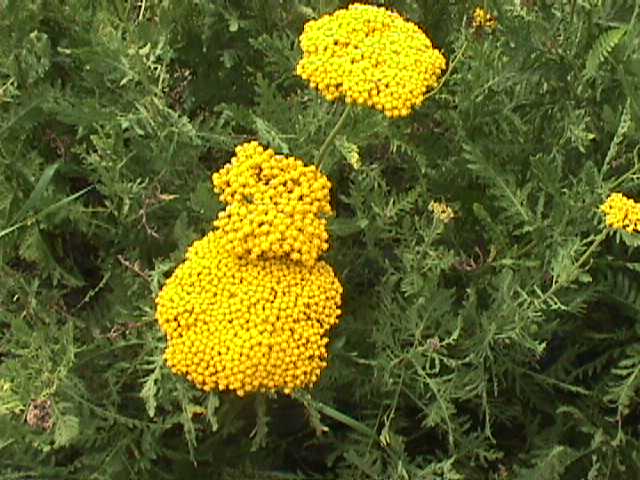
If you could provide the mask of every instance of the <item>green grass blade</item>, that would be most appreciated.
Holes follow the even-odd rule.
[[[56,171],[59,167],[61,163],[56,163],[47,167],[40,177],[34,189],[22,207],[15,216],[14,221],[22,220],[29,211],[40,202],[46,189],[50,183]]]
[[[31,223],[37,219],[42,217],[64,206],[83,195],[88,191],[93,188],[93,186],[89,186],[45,208],[33,216],[25,220],[19,222],[1,231],[0,232],[0,238],[5,236],[23,226]]]

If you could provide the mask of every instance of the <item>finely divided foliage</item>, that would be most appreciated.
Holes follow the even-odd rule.
[[[0,0],[0,471],[3,478],[123,479],[136,478],[304,479],[595,479],[640,478],[640,299],[637,218],[640,199],[640,3],[636,0],[443,2],[432,0],[371,1],[388,10],[355,10],[405,26],[379,44],[348,21],[335,30],[327,19],[349,3],[337,0],[240,0],[232,2]],[[225,216],[229,203],[214,194],[210,178],[233,156],[234,148],[255,140],[284,160],[267,171],[308,171],[311,189],[330,196],[330,206],[289,199],[286,190],[259,190],[283,214],[247,224],[241,216],[261,209],[250,197]],[[181,305],[212,304],[206,291],[227,291],[241,315],[230,315],[229,328],[211,327],[211,312],[189,334],[189,348],[215,338],[217,359],[230,347],[238,349],[238,362],[175,354],[169,364],[209,392],[168,369],[163,355],[176,325],[173,315],[160,330],[154,301],[172,276],[180,276],[195,254],[203,268],[184,280],[192,288]],[[207,238],[215,218],[227,218],[237,251],[256,255],[246,263],[247,276],[208,267],[237,260],[187,248]],[[282,300],[275,316],[255,265],[278,250],[294,265],[269,277]],[[421,66],[432,69],[417,84],[410,67],[388,79],[389,59],[410,47],[425,54]],[[302,296],[325,311],[341,308],[340,321],[297,323],[307,310],[295,311]],[[323,210],[310,230],[290,222],[287,211],[301,206]],[[348,27],[349,59],[319,40]],[[286,339],[277,353],[260,346],[269,327]],[[297,285],[292,271],[320,264],[323,272]],[[290,396],[271,391],[269,372],[280,374]],[[331,184],[314,185],[317,167]],[[328,64],[304,60],[319,51]],[[367,33],[381,34],[374,20]],[[186,309],[183,318],[202,320]]]

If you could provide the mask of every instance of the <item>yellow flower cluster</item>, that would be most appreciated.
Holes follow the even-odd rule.
[[[606,216],[606,223],[609,228],[620,229],[624,230],[630,233],[640,232],[640,204],[627,197],[620,193],[612,193],[601,206],[600,209]]]
[[[478,6],[474,9],[472,21],[472,28],[477,29],[484,28],[488,30],[495,30],[497,26],[497,19],[491,15],[482,8]]]
[[[327,331],[337,323],[342,288],[329,265],[319,260],[313,267],[285,260],[251,260],[234,256],[222,245],[220,236],[212,232],[196,242],[188,249],[185,262],[178,266],[157,297],[156,317],[168,340],[165,357],[168,366],[177,374],[185,376],[203,390],[231,390],[240,395],[248,392],[281,389],[287,393],[294,389],[313,385],[326,365]]]
[[[213,178],[214,184],[227,208],[215,223],[216,228],[192,244],[183,263],[177,267],[156,298],[156,318],[167,339],[165,361],[175,374],[184,376],[202,390],[231,390],[240,395],[257,391],[282,391],[289,394],[295,389],[313,385],[327,364],[327,332],[339,322],[342,287],[331,267],[317,256],[327,248],[326,221],[317,216],[329,212],[329,181],[313,167],[306,167],[298,160],[279,156],[252,141],[238,147],[234,159]]]
[[[297,66],[297,74],[308,82],[330,101],[344,97],[347,103],[353,103],[377,109],[392,118],[406,116],[425,99],[426,93],[437,86],[440,77],[446,67],[446,60],[439,50],[435,49],[426,34],[416,25],[404,19],[398,14],[384,8],[356,3],[315,20],[306,23],[300,41],[303,56]]]
[[[301,160],[274,154],[271,149],[266,150],[255,141],[236,147],[236,154],[229,163],[213,176],[214,187],[222,202],[227,204],[227,208],[219,215],[214,224],[233,253],[238,256],[247,256],[252,259],[272,259],[285,257],[311,265],[329,248],[325,216],[330,214],[330,181],[313,166],[305,166]]]
[[[455,215],[453,211],[446,203],[442,202],[431,201],[429,204],[429,209],[433,212],[434,216],[444,223],[447,223],[454,218]]]

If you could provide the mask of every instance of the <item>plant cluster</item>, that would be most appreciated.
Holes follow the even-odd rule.
[[[314,166],[304,167],[302,160],[276,155],[253,141],[236,147],[236,156],[213,176],[213,182],[227,208],[218,214],[215,229],[190,247],[183,262],[168,280],[156,298],[156,318],[167,337],[166,362],[173,372],[184,376],[206,392],[232,390],[241,396],[249,392],[282,390],[286,393],[313,385],[327,364],[327,331],[339,322],[342,288],[330,266],[317,257],[327,246],[326,220],[318,215],[330,212],[329,199],[330,183]]]
[[[439,79],[446,66],[446,60],[440,51],[433,47],[431,41],[418,26],[404,19],[398,14],[379,7],[354,3],[347,8],[306,23],[299,42],[304,55],[297,64],[297,74],[307,81],[330,101],[343,97],[346,102],[374,108],[383,112],[391,118],[408,116],[425,99],[426,93],[436,87]]]
[[[421,479],[554,480],[640,478],[640,272],[637,200],[640,196],[640,4],[637,0],[478,2],[398,0],[352,5],[340,0],[239,0],[232,2],[87,2],[83,0],[0,0],[0,478],[121,479]]]
[[[636,233],[640,232],[640,205],[636,202],[620,193],[612,193],[601,206],[600,210],[605,214],[607,227],[615,229],[621,229],[631,233]]]

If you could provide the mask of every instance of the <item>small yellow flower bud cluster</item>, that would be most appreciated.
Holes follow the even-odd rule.
[[[156,298],[156,318],[167,339],[165,361],[175,374],[184,376],[202,390],[231,390],[240,395],[257,391],[282,391],[286,393],[314,384],[327,364],[327,332],[339,322],[342,287],[330,266],[317,258],[327,247],[326,220],[318,216],[329,213],[329,181],[314,167],[305,167],[301,160],[277,155],[254,142],[238,146],[233,161],[212,178],[215,186],[227,208],[215,223],[216,228],[189,248],[184,262],[177,267]]]
[[[419,27],[385,8],[355,3],[346,8],[306,23],[300,41],[303,56],[297,65],[297,74],[331,102],[343,96],[347,102],[378,109],[390,118],[406,116],[425,99],[427,92],[437,86],[439,79],[446,67],[446,60],[439,50],[433,48],[431,41]]]
[[[246,256],[252,259],[273,259],[285,257],[311,265],[329,248],[325,216],[330,214],[330,182],[315,166],[304,166],[302,161],[295,158],[276,155],[271,149],[265,149],[256,142],[250,142],[236,147],[236,154],[229,163],[213,176],[214,187],[222,202],[228,205],[213,223],[235,256]]]
[[[442,202],[431,201],[429,204],[429,209],[433,212],[434,216],[444,223],[447,223],[454,218],[455,215],[453,211],[446,203]]]
[[[156,318],[167,338],[165,357],[168,366],[177,374],[184,376],[203,390],[231,390],[240,395],[250,392],[282,389],[285,393],[314,384],[326,365],[328,339],[325,333],[339,321],[342,287],[328,264],[320,260],[311,267],[287,260],[251,260],[234,256],[222,244],[220,236],[214,231],[190,246],[185,260],[167,281],[157,298]]]
[[[495,30],[497,26],[497,19],[491,15],[482,8],[478,6],[474,10],[472,20],[472,27],[477,30],[483,28],[490,31]]]
[[[627,197],[620,193],[612,193],[601,206],[600,210],[605,214],[607,227],[615,229],[621,229],[631,233],[640,232],[640,204]]]

